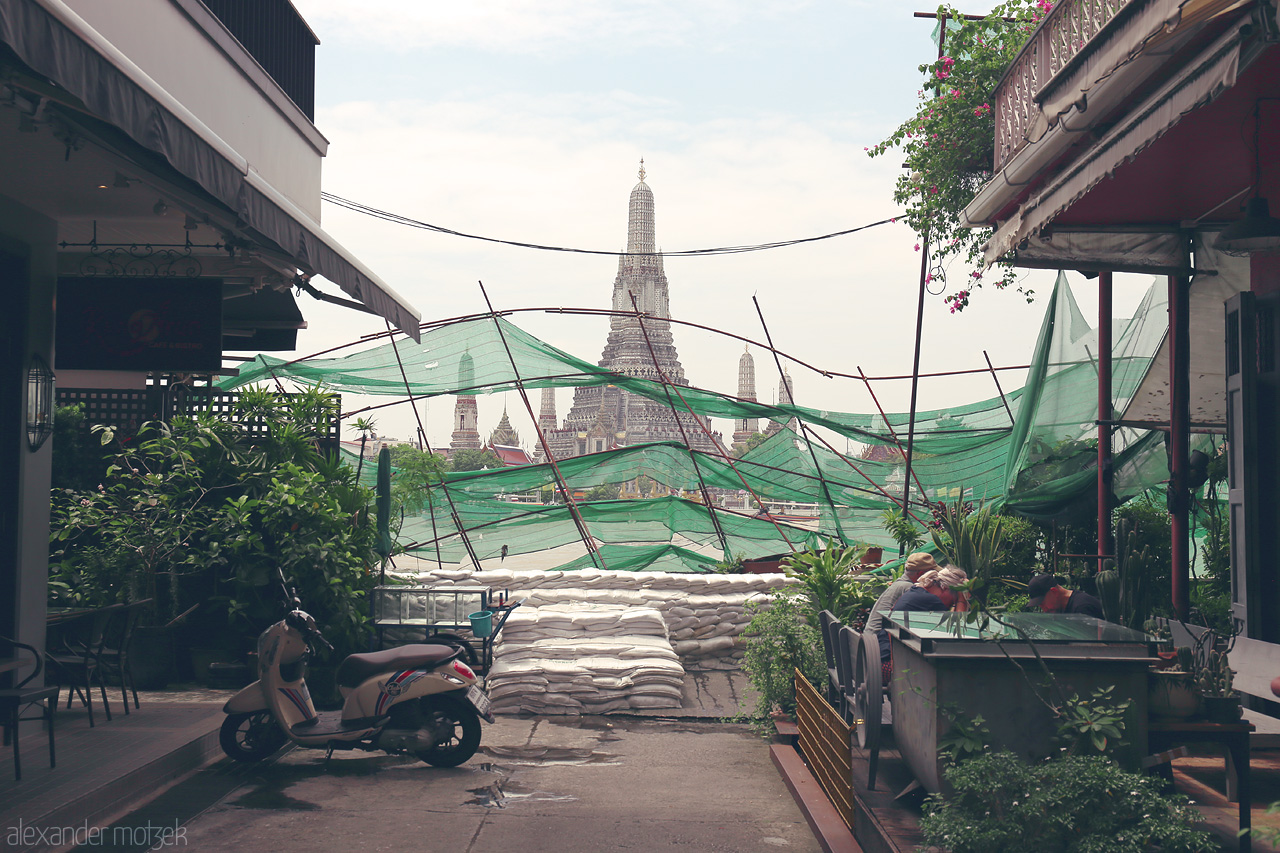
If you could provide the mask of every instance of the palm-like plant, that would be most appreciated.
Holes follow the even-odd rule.
[[[981,504],[974,510],[960,498],[953,504],[944,505],[937,516],[942,529],[932,531],[933,541],[952,564],[965,570],[972,582],[972,589],[979,595],[990,579],[992,568],[1000,556],[1004,540],[1004,518],[998,515],[989,505]]]
[[[371,418],[357,418],[354,423],[350,428],[359,434],[360,446],[360,457],[357,464],[356,477],[356,481],[359,482],[362,471],[367,441],[375,434],[375,421]]]
[[[788,575],[802,579],[806,598],[814,615],[823,610],[829,610],[844,622],[858,603],[859,593],[858,586],[850,570],[856,564],[862,549],[855,547],[845,548],[829,540],[825,548],[793,553],[784,561],[783,568]]]

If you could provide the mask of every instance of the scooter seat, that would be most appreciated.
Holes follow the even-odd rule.
[[[375,652],[352,654],[341,663],[336,672],[336,681],[341,686],[354,688],[370,678],[380,673],[411,669],[432,668],[461,655],[461,650],[452,646],[437,644],[415,644]]]

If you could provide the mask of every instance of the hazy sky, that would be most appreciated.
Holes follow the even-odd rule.
[[[916,66],[933,58],[932,22],[911,15],[930,6],[883,0],[804,2],[662,0],[571,3],[560,0],[470,0],[466,4],[416,0],[293,0],[322,42],[317,51],[317,125],[331,142],[322,184],[327,192],[458,231],[532,243],[617,251],[625,243],[628,197],[642,156],[655,199],[658,244],[668,251],[802,238],[852,228],[893,216],[892,188],[900,157],[867,158],[865,152],[912,112],[920,77]],[[672,316],[763,339],[751,297],[757,296],[778,347],[820,368],[873,375],[910,374],[920,259],[914,234],[900,224],[825,241],[755,253],[666,260]],[[325,228],[431,320],[484,311],[480,279],[498,308],[549,306],[608,308],[617,258],[536,251],[445,236],[365,217],[325,203]],[[951,315],[940,294],[927,300],[922,372],[985,367],[984,349],[996,365],[1026,364],[1040,325],[1044,299],[1028,306],[1018,294],[980,291],[964,315]],[[675,327],[676,344],[691,384],[735,393],[741,343]],[[311,328],[298,336],[301,355],[384,330],[382,320],[300,297]],[[608,329],[605,320],[528,314],[514,322],[582,358],[597,361]],[[860,383],[830,379],[792,365],[797,404],[865,413],[876,407]],[[935,408],[995,396],[990,376],[922,382],[920,408]],[[518,395],[479,397],[480,428],[486,438],[506,406],[527,445],[535,437]],[[432,444],[447,446],[454,398],[440,398],[423,407]],[[410,438],[414,417],[403,405],[376,415],[381,433]],[[1116,315],[1135,306],[1150,278],[1117,276]],[[759,398],[772,402],[779,378],[771,359],[756,351]],[[878,383],[880,402],[890,411],[907,409],[909,382]],[[1071,276],[1085,316],[1097,315],[1093,283]],[[1046,297],[1054,276],[1036,272],[1032,281]],[[568,412],[572,390],[558,392],[559,415]],[[1005,390],[1020,386],[1021,374],[1003,373]],[[968,273],[958,266],[950,270],[953,289]]]

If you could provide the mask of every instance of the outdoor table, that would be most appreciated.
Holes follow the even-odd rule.
[[[1148,669],[1155,656],[1153,640],[1146,634],[1087,616],[1031,613],[1011,614],[1001,618],[1017,631],[990,621],[982,628],[964,623],[964,613],[890,611],[885,623],[890,636],[893,671],[886,692],[892,707],[892,728],[897,749],[924,788],[934,794],[945,789],[938,746],[956,714],[970,720],[981,714],[994,749],[1008,750],[1031,762],[1053,753],[1058,723],[1045,701],[1055,698],[1046,684],[1041,661],[1052,672],[1063,694],[1088,698],[1098,688],[1113,686],[1112,700],[1132,702],[1125,715],[1125,744],[1115,754],[1120,763],[1136,771],[1146,753]],[[864,634],[862,654],[875,654],[874,667],[879,665],[878,641]],[[878,703],[861,717],[879,719]]]
[[[1246,721],[1224,724],[1198,720],[1169,720],[1153,719],[1148,725],[1149,752],[1156,753],[1191,743],[1211,743],[1221,745],[1224,750],[1226,766],[1226,793],[1228,801],[1238,801],[1238,826],[1241,831],[1251,828],[1250,749],[1250,733],[1256,728]],[[1239,851],[1251,851],[1251,833],[1247,833],[1239,838]],[[1162,772],[1171,779],[1172,767],[1165,764]]]

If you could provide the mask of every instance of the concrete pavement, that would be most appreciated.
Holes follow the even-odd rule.
[[[597,717],[502,717],[484,729],[481,752],[461,768],[439,770],[407,757],[365,753],[336,753],[325,768],[323,751],[293,749],[272,763],[230,770],[223,763],[200,772],[148,808],[135,813],[118,825],[181,825],[172,846],[195,852],[232,850],[261,853],[295,850],[402,850],[454,852],[507,849],[530,853],[590,853],[619,850],[742,851],[791,851],[809,853],[822,849],[769,759],[768,744],[746,726],[726,722]],[[194,816],[163,812],[182,805],[202,811]],[[210,787],[225,786],[209,800]]]

